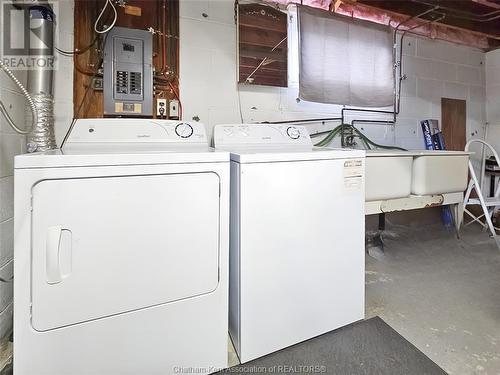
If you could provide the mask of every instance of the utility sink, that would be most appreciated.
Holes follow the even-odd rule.
[[[408,151],[386,150],[366,150],[366,186],[365,201],[372,201],[402,198],[412,195],[429,195],[450,193],[463,191],[467,188],[468,172],[468,162],[470,154],[462,151]]]
[[[413,160],[413,155],[403,151],[391,151],[367,150],[366,155],[366,168],[365,173],[366,177],[365,190],[365,200],[370,201],[394,199],[409,196],[411,192],[411,184]]]
[[[428,195],[458,192],[462,192],[467,188],[468,178],[468,164],[470,153],[459,151],[424,151],[420,152],[416,152],[413,159],[413,165],[411,193],[415,195]]]

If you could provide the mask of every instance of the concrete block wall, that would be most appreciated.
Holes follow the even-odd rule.
[[[56,69],[54,77],[54,98],[55,132],[57,145],[60,146],[71,124],[73,117],[73,57],[56,54]],[[70,51],[74,49],[74,0],[58,1],[58,20],[56,24],[56,44],[59,49]]]
[[[10,128],[4,118],[0,114],[0,278],[7,280],[11,279],[13,275],[13,224],[14,207],[13,203],[14,189],[14,180],[13,176],[14,156],[25,152],[25,137],[18,134]],[[66,127],[71,123],[72,116],[73,76],[73,63],[71,57],[56,56],[54,81],[55,89],[54,93],[55,105],[56,135],[59,144],[64,136]],[[25,115],[26,101],[15,85],[4,73],[0,71],[0,98],[17,125],[22,127],[26,125]],[[57,3],[56,44],[59,48],[66,50],[73,50],[73,1],[61,1]],[[12,314],[13,282],[5,283],[0,281],[0,340],[9,334],[12,328]],[[27,72],[18,70],[13,73],[26,85]],[[4,30],[1,24],[0,30]]]
[[[234,16],[234,2],[230,0],[188,0],[180,2],[180,90],[185,120],[189,120],[196,116],[211,129],[215,124],[263,121],[329,117],[339,117],[341,106],[298,101],[298,71],[297,62],[289,64],[289,88],[280,88],[237,85],[237,40]],[[404,41],[404,52],[403,68],[407,78],[403,83],[402,90],[401,111],[396,126],[370,125],[359,126],[365,133],[375,141],[386,144],[396,144],[409,149],[422,149],[423,143],[419,121],[426,118],[441,118],[441,97],[467,99],[467,136],[482,136],[485,122],[485,84],[484,53],[476,49],[422,38],[406,37]],[[289,59],[293,59],[297,36],[295,32],[289,34]],[[313,131],[331,128],[339,123],[315,124],[311,126]],[[379,115],[356,115],[356,118],[384,120],[389,118]],[[290,30],[296,30],[296,18],[292,13]],[[355,117],[349,115],[348,122]]]
[[[482,51],[445,42],[431,40],[420,38],[413,38],[414,48],[407,52],[404,68],[404,73],[416,79],[416,95],[410,95],[407,103],[407,108],[412,106],[416,99],[422,106],[420,110],[437,119],[441,119],[441,108],[440,101],[442,97],[467,100],[467,126],[466,133],[467,137],[475,137],[483,135],[486,120],[485,107],[485,56]],[[403,112],[400,117],[404,117],[405,109],[402,108]],[[411,38],[404,43],[412,43]]]
[[[488,126],[488,134],[487,141],[495,147],[496,151],[500,153],[500,49],[491,51],[486,54],[486,76],[487,80],[486,89],[487,97],[486,106]]]
[[[13,276],[13,245],[14,209],[13,205],[14,187],[13,168],[14,156],[25,151],[25,137],[18,134],[11,129],[4,117],[0,113],[0,277],[5,280],[10,280]],[[26,103],[23,96],[19,91],[17,87],[4,72],[0,70],[0,98],[17,126],[25,128],[25,109]],[[12,331],[12,322],[13,306],[12,302],[13,294],[13,282],[0,282],[0,341]],[[15,75],[25,85],[27,76],[26,71],[14,71]],[[0,30],[4,30],[2,17],[0,21]],[[15,34],[11,37],[21,37]]]

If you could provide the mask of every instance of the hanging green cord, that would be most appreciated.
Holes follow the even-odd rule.
[[[339,132],[331,132],[327,137],[317,144],[317,146],[323,147],[327,145],[335,138],[338,133]]]
[[[408,151],[405,149],[397,146],[393,146],[381,145],[376,143],[372,141],[366,136],[362,132],[352,125],[348,124],[344,124],[344,127],[351,128],[357,133],[359,137],[362,141],[367,149],[371,149],[370,145],[371,145],[377,148],[386,149],[394,149],[404,151]],[[319,142],[314,146],[323,147],[327,145],[337,136],[341,129],[343,125],[340,125],[335,128],[331,130],[325,138]]]
[[[338,126],[330,131],[324,139],[319,142],[314,145],[314,146],[323,147],[330,143],[333,139],[338,133],[340,131],[341,125]]]
[[[397,146],[393,146],[381,145],[376,143],[372,141],[362,133],[355,127],[351,125],[350,125],[353,129],[353,130],[359,134],[359,136],[367,142],[375,147],[385,149],[394,149],[402,151],[408,151],[408,150]]]
[[[364,145],[366,150],[371,150],[370,144],[364,139],[362,137],[361,140]]]

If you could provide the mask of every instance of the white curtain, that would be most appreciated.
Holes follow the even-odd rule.
[[[299,97],[307,101],[365,107],[383,107],[393,105],[393,77],[392,34],[388,27],[333,14],[329,12],[299,5]]]

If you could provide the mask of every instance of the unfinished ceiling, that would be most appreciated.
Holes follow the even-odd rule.
[[[413,33],[429,37],[477,47],[486,50],[490,50],[500,47],[500,0],[395,0],[389,1],[385,0],[297,0],[291,2],[324,9],[328,9],[334,12],[396,27],[401,23],[400,30],[408,30]],[[278,0],[279,3],[290,3],[286,0]]]

